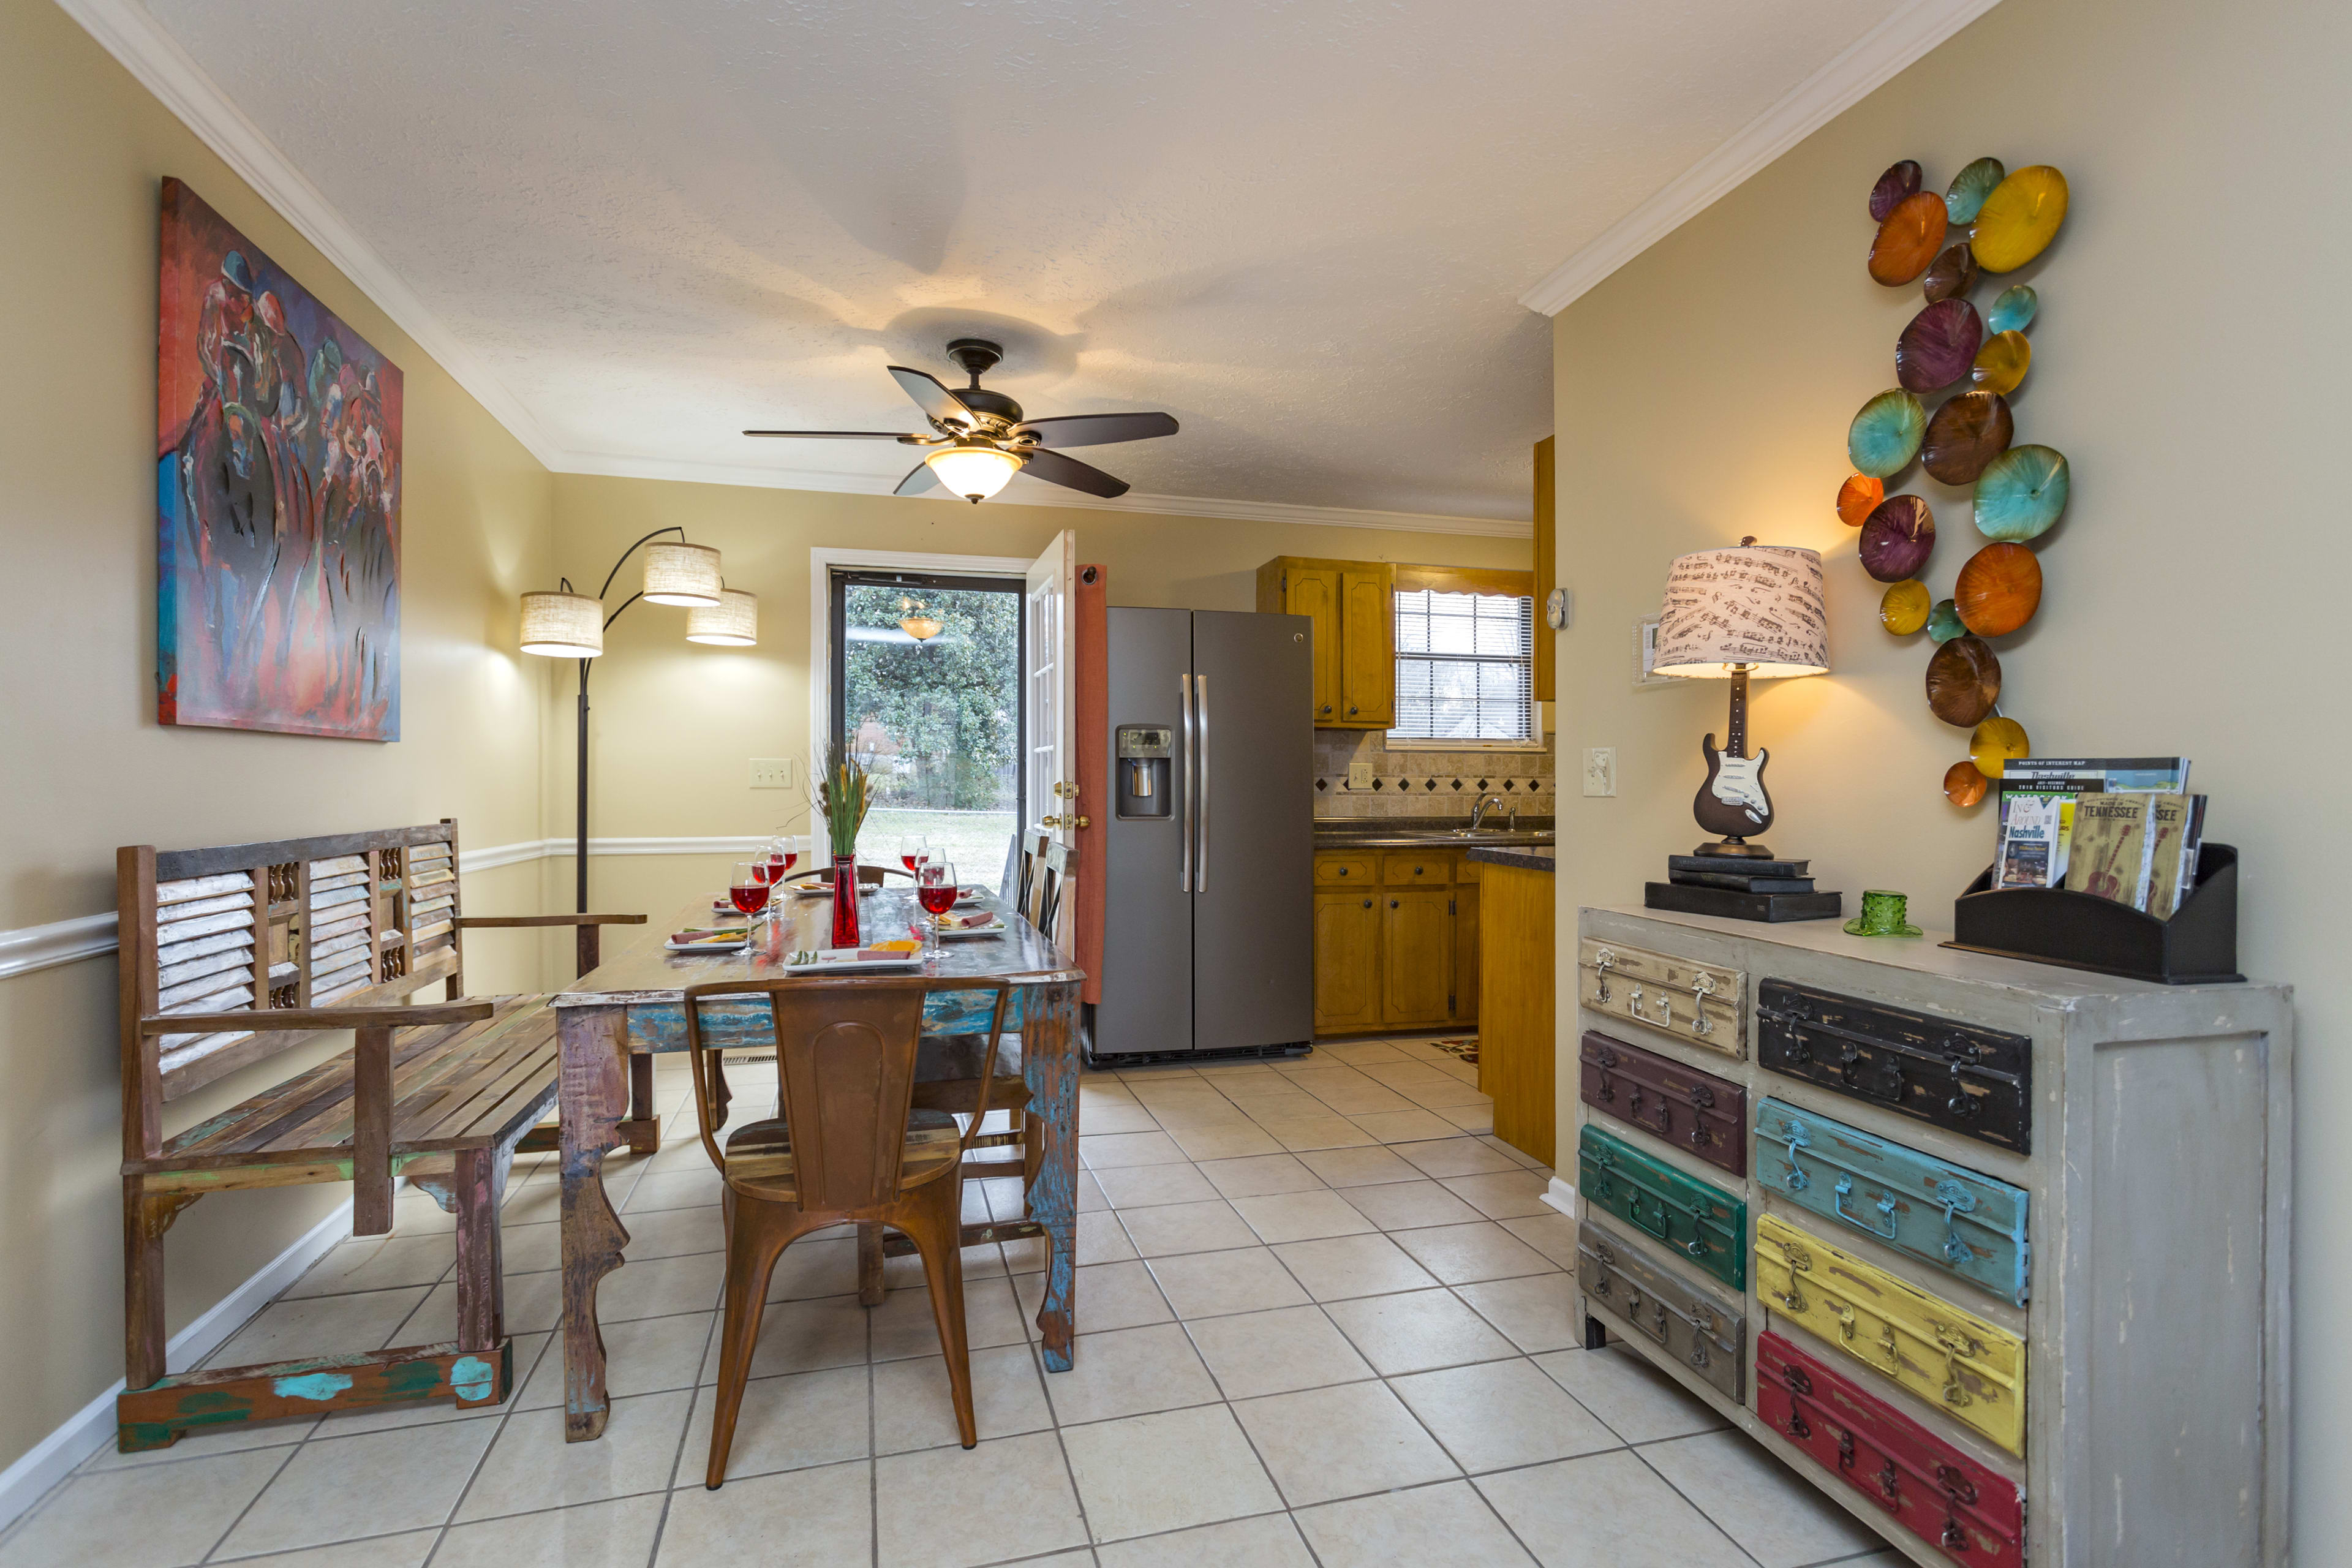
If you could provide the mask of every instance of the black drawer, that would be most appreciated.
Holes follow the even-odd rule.
[[[1982,1142],[2024,1153],[2030,1152],[2032,1040],[2026,1037],[1936,1017],[1783,981],[1765,979],[1759,984],[1756,1036],[1758,1060],[1770,1069]]]

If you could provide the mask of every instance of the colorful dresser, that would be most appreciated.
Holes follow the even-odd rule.
[[[1995,1568],[2283,1568],[2287,1563],[2292,994],[2283,984],[2170,987],[1946,950],[1924,940],[1852,938],[1832,921],[1773,925],[1636,910],[1584,909],[1578,921],[1574,1041],[1559,1077],[1561,1187],[1573,1171],[1587,1342],[1618,1342],[1654,1362],[1918,1563]]]

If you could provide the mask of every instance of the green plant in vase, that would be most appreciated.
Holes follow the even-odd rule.
[[[832,945],[837,949],[861,946],[856,851],[859,833],[872,802],[872,778],[863,760],[838,741],[827,748],[820,773],[817,795],[825,823],[832,857],[834,903]]]

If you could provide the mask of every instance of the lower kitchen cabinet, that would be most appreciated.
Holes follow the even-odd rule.
[[[1462,852],[1449,847],[1407,851],[1324,851],[1316,856],[1314,1028],[1318,1037],[1417,1028],[1447,1028],[1474,1022],[1477,1016],[1477,883],[1465,882]]]
[[[1318,891],[1314,900],[1314,1023],[1317,1033],[1373,1030],[1381,1026],[1380,952],[1384,914],[1377,886],[1340,892]]]

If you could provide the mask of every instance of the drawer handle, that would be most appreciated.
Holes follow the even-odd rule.
[[[1850,1174],[1839,1179],[1833,1194],[1833,1208],[1837,1216],[1854,1227],[1883,1240],[1894,1240],[1898,1231],[1895,1217],[1896,1201],[1892,1193],[1883,1193],[1874,1206],[1884,1222],[1883,1229],[1846,1208],[1845,1201],[1853,1192],[1853,1181]]]
[[[1785,1184],[1790,1192],[1802,1191],[1810,1185],[1811,1175],[1801,1164],[1798,1152],[1810,1146],[1809,1131],[1801,1121],[1791,1119],[1786,1127],[1789,1168],[1784,1179]]]
[[[1641,1194],[1637,1193],[1628,1206],[1630,1218],[1642,1229],[1662,1240],[1671,1240],[1672,1217],[1662,1198],[1654,1202],[1660,1221],[1654,1228],[1642,1218]]]
[[[1948,1512],[1941,1538],[1941,1544],[1948,1549],[1965,1549],[1969,1544],[1969,1540],[1958,1521],[1956,1515]]]
[[[1618,961],[1613,950],[1603,948],[1596,954],[1595,963],[1597,987],[1592,1005],[1604,1007],[1611,999],[1609,973]]]
[[[1900,1491],[1900,1475],[1890,1458],[1875,1478],[1878,1487],[1883,1493],[1890,1511],[1899,1512],[1902,1505]]]
[[[1960,1237],[1957,1227],[1957,1215],[1964,1213],[1972,1213],[1976,1206],[1975,1195],[1953,1182],[1947,1179],[1937,1181],[1934,1197],[1944,1206],[1947,1223],[1947,1233],[1942,1250],[1948,1260],[1957,1266],[1966,1264],[1972,1256],[1972,1250]]]
[[[1711,1033],[1712,1024],[1705,1011],[1704,1004],[1706,997],[1714,994],[1715,988],[1712,974],[1701,973],[1695,977],[1692,985],[1694,999],[1694,1016],[1692,1032],[1695,1036],[1704,1037]]]
[[[1940,1462],[1936,1466],[1936,1479],[1939,1486],[1955,1500],[1964,1505],[1974,1505],[1978,1500],[1978,1489],[1968,1476],[1950,1464]]]
[[[1341,878],[1347,878],[1349,874],[1349,868],[1343,866],[1337,868],[1337,875]]]

